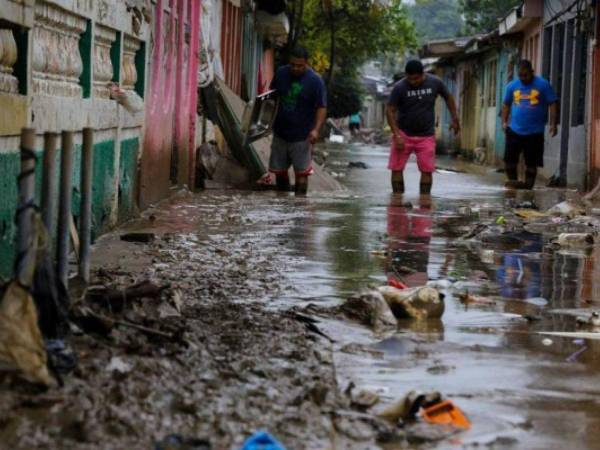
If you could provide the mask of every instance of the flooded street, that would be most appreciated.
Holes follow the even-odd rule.
[[[600,252],[549,251],[543,236],[524,232],[515,242],[490,243],[478,252],[456,244],[460,226],[466,226],[473,220],[464,215],[465,206],[483,217],[500,217],[509,202],[532,200],[543,210],[562,200],[565,192],[537,189],[533,198],[509,199],[503,187],[503,175],[482,167],[477,174],[442,170],[435,174],[432,205],[419,205],[418,173],[414,162],[407,170],[407,194],[401,200],[390,195],[387,149],[380,147],[350,146],[348,152],[342,147],[328,149],[330,170],[347,173],[343,181],[349,192],[334,197],[313,195],[301,203],[307,214],[297,219],[290,236],[289,255],[300,260],[287,272],[298,292],[279,300],[287,304],[333,304],[370,285],[382,285],[392,276],[411,286],[425,285],[428,280],[451,280],[442,284],[446,307],[443,319],[421,323],[406,321],[393,336],[377,337],[363,327],[328,321],[328,332],[336,337],[338,350],[349,343],[367,344],[373,352],[336,352],[337,372],[342,388],[350,382],[377,393],[388,403],[413,390],[423,391],[438,390],[456,402],[468,415],[473,425],[471,430],[439,444],[439,448],[466,447],[489,444],[496,448],[596,448],[600,432],[599,342],[536,334],[541,331],[575,331],[575,317],[559,310],[597,307],[600,290],[600,269],[594,264]],[[491,305],[463,305],[456,294],[467,291],[494,299]],[[365,161],[368,169],[343,169],[349,161]],[[441,159],[439,166],[460,169],[456,164]],[[414,207],[403,206],[408,200]]]
[[[388,450],[411,448],[471,448],[594,449],[600,434],[600,390],[598,384],[600,333],[564,337],[547,332],[598,331],[577,327],[576,318],[599,307],[598,246],[562,247],[549,243],[561,229],[591,228],[592,216],[570,219],[546,216],[523,226],[513,208],[534,203],[542,212],[574,192],[541,188],[532,193],[509,193],[502,188],[503,176],[493,170],[440,158],[431,199],[418,198],[418,173],[412,161],[407,170],[407,194],[401,198],[390,195],[387,148],[354,145],[328,148],[327,168],[338,176],[347,189],[333,193],[311,193],[304,199],[287,193],[207,190],[197,194],[182,191],[116,231],[100,237],[92,252],[93,283],[83,302],[75,306],[72,319],[76,325],[68,341],[78,366],[64,377],[62,386],[44,391],[5,376],[0,379],[0,448],[140,449],[167,448],[156,444],[174,435],[205,443],[199,449],[236,450],[257,430],[269,430],[287,449]],[[385,285],[391,280],[413,287],[429,284],[444,294],[445,311],[441,319],[415,320],[400,319],[377,331],[349,319],[342,306],[355,293]],[[412,391],[438,391],[465,412],[473,427],[449,436],[436,424],[419,433],[412,423],[389,422],[377,414]],[[142,282],[160,287],[158,293],[129,299],[125,293]],[[379,397],[379,404],[361,408],[353,394],[364,390]],[[489,228],[472,239],[462,238],[484,224]],[[137,234],[151,238],[138,242],[122,238]],[[348,168],[348,162],[363,162],[367,168]],[[117,295],[99,297],[97,293],[108,288]]]

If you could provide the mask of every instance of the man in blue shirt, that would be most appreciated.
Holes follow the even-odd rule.
[[[550,136],[555,136],[557,132],[557,107],[558,99],[549,82],[543,78],[535,75],[531,62],[527,60],[521,60],[518,66],[518,78],[507,85],[502,108],[502,124],[506,133],[505,162],[505,167],[508,180],[506,184],[508,188],[527,189],[532,189],[537,175],[537,168],[543,166],[544,141],[545,127],[549,117]],[[517,167],[521,153],[523,153],[526,167],[525,182],[518,181]]]
[[[296,195],[305,195],[308,187],[308,177],[312,172],[312,157],[311,152],[312,146],[319,138],[320,130],[326,119],[326,98],[325,87],[322,79],[318,74],[308,67],[308,51],[301,47],[297,47],[290,53],[289,64],[278,69],[271,84],[271,89],[275,89],[280,97],[280,104],[273,128],[274,133],[269,164],[269,171],[275,174],[278,190],[289,190],[288,168],[292,165],[295,173],[295,187]]]

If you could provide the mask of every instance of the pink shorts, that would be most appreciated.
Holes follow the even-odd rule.
[[[435,171],[435,150],[436,144],[434,136],[419,136],[411,137],[401,132],[404,142],[403,149],[397,150],[395,139],[392,139],[388,168],[393,171],[403,171],[410,156],[414,152],[416,156],[419,171],[431,173]]]

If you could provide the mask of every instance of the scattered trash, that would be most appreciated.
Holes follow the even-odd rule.
[[[464,293],[459,293],[458,296],[461,302],[461,303],[465,304],[494,305],[497,303],[493,300],[482,296],[473,295],[468,292]]]
[[[575,362],[579,356],[587,350],[587,346],[585,346],[570,354],[566,359],[567,362]]]
[[[589,317],[577,317],[576,322],[578,326],[582,326],[596,328],[600,328],[600,313],[593,311]]]
[[[135,91],[131,90],[124,90],[119,87],[116,83],[112,83],[109,85],[110,89],[110,94],[111,98],[115,100],[125,108],[129,112],[132,114],[142,111],[144,107],[143,101]]]
[[[542,344],[545,346],[550,346],[554,343],[553,342],[552,340],[548,338],[544,338],[542,341]]]
[[[114,312],[122,311],[126,303],[138,298],[156,298],[160,296],[162,292],[169,288],[170,284],[161,285],[157,285],[148,279],[122,289],[118,289],[113,287],[103,286],[92,286],[88,289],[87,298],[90,301],[106,307]]]
[[[376,394],[370,391],[366,390],[361,390],[355,395],[351,395],[351,405],[356,408],[362,411],[365,411],[374,406],[380,401],[380,397]]]
[[[562,247],[576,247],[592,245],[594,244],[594,235],[587,233],[561,233],[554,242],[558,245]]]
[[[533,201],[526,200],[518,203],[515,205],[515,209],[538,209],[538,208],[535,202]]]
[[[12,281],[8,286],[0,302],[0,365],[7,366],[10,370],[18,369],[25,379],[34,383],[40,383],[47,386],[55,386],[56,382],[50,374],[47,365],[47,356],[41,333],[38,324],[38,316],[35,305],[30,293],[16,281]]]
[[[578,338],[594,340],[600,340],[600,332],[539,332],[540,335],[554,336],[559,337],[574,338]],[[551,345],[552,341],[549,339],[547,340],[551,343],[547,345]]]
[[[524,300],[524,302],[532,305],[539,306],[545,306],[549,303],[548,302],[545,298],[541,297],[535,297],[533,298],[529,298]]]
[[[409,391],[403,398],[389,406],[376,415],[396,425],[400,419],[404,421],[414,419],[421,408],[433,405],[442,401],[442,394],[436,391],[425,394],[419,393],[416,391]]]
[[[481,261],[487,264],[492,264],[494,263],[495,251],[491,249],[481,249],[480,252],[480,257]]]
[[[548,210],[547,213],[553,215],[561,216],[574,217],[585,213],[585,209],[581,206],[568,201],[564,201],[556,205]]]
[[[366,163],[358,161],[359,162],[352,162],[352,161],[348,163],[348,168],[349,168],[368,169],[369,167]]]
[[[388,285],[394,287],[398,289],[406,289],[407,287],[405,284],[398,280],[393,279],[389,279],[388,281]]]
[[[546,218],[549,214],[541,212],[534,210],[536,209],[516,209],[512,212],[517,216],[527,220],[530,219]]]
[[[372,256],[379,257],[386,257],[388,254],[388,252],[383,250],[372,250],[371,253]]]
[[[154,241],[156,237],[154,233],[132,232],[134,233],[127,233],[120,236],[121,241],[143,243],[149,243]]]
[[[507,222],[506,221],[505,217],[501,215],[501,216],[498,217],[495,222],[498,225],[503,225]]]
[[[441,279],[439,280],[432,280],[428,281],[427,286],[430,287],[441,290],[448,289],[452,286],[452,282],[449,280],[445,279]]]
[[[421,417],[427,422],[431,424],[442,425],[448,425],[464,429],[470,429],[471,424],[464,414],[454,403],[449,400],[446,400],[425,408],[421,412]]]
[[[132,370],[132,365],[124,361],[121,357],[112,357],[109,363],[106,368],[107,371],[112,372],[117,372],[122,374],[126,374]]]
[[[582,345],[586,342],[582,339],[574,339],[573,342],[573,344],[578,345]]]
[[[156,444],[155,450],[211,450],[212,448],[210,441],[203,439],[192,438],[184,437],[178,434],[172,434],[167,436]]]
[[[334,134],[332,133],[329,137],[329,142],[334,143],[344,143],[345,141],[345,139],[343,135]]]
[[[263,431],[261,431],[256,433],[245,442],[240,450],[285,450],[285,447],[280,443],[270,434]]]
[[[445,306],[443,301],[444,295],[439,293],[436,289],[429,287],[419,287],[407,289],[399,289],[389,286],[381,286],[379,290],[396,318],[403,319],[407,318],[416,319],[439,318],[443,315]]]
[[[350,318],[358,321],[377,330],[388,328],[397,327],[397,322],[391,309],[383,295],[377,291],[368,291],[347,299],[345,303],[341,306],[342,311]]]
[[[73,371],[73,370],[77,365],[77,357],[71,348],[67,346],[64,340],[60,339],[55,339],[51,340],[47,340],[45,345],[48,361],[48,365],[54,374],[67,374]]]
[[[470,217],[472,215],[472,211],[470,207],[466,206],[462,207],[459,207],[457,211],[459,215],[464,216]]]

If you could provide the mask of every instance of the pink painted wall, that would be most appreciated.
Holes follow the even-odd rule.
[[[153,46],[149,51],[150,69],[149,84],[146,95],[145,137],[141,165],[140,194],[140,204],[142,208],[167,196],[172,185],[193,184],[195,122],[197,101],[196,85],[199,58],[200,18],[201,11],[200,0],[157,0],[154,13],[153,34],[152,38]],[[172,158],[175,152],[177,159],[177,175],[175,184],[170,178]],[[190,33],[187,37],[185,23]]]

